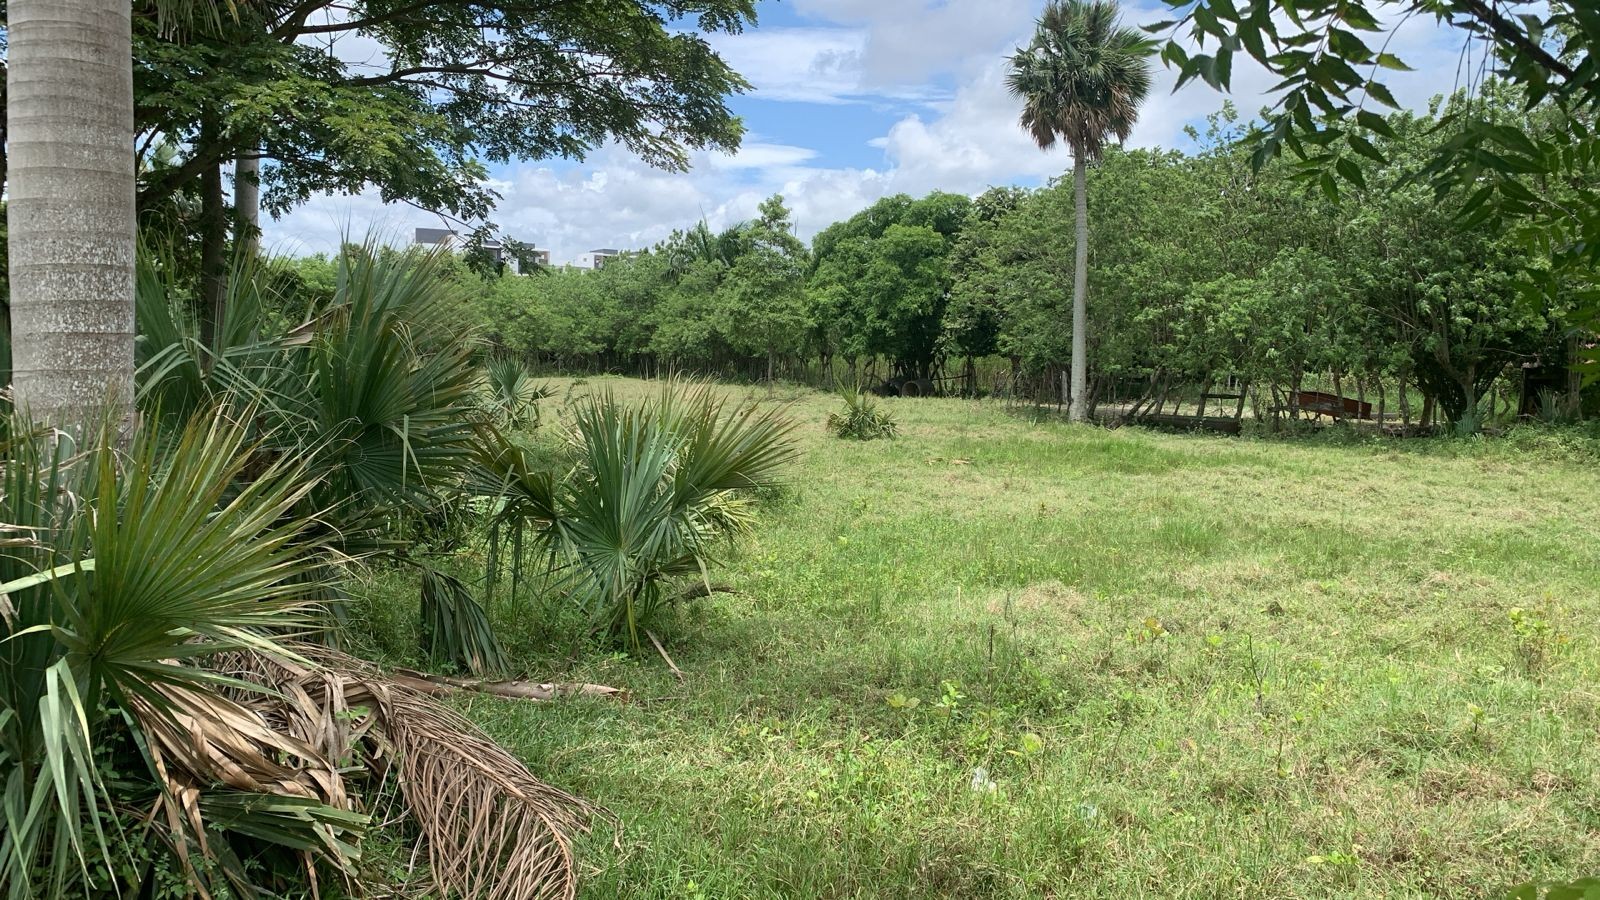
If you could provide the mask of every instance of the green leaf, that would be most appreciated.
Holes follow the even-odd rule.
[[[1390,139],[1398,139],[1398,135],[1386,119],[1375,113],[1365,110],[1361,110],[1356,113],[1356,120],[1359,125],[1369,131]]]
[[[1353,151],[1381,165],[1386,165],[1388,161],[1386,156],[1362,136],[1356,133],[1349,133],[1347,137],[1347,142]]]
[[[92,572],[94,568],[94,559],[87,559],[76,562],[61,565],[52,569],[11,581],[0,585],[0,595],[12,594],[65,576],[82,572]]]
[[[1369,81],[1364,85],[1368,95],[1384,105],[1397,110],[1402,108],[1399,103],[1387,86],[1380,82],[1374,81]]]
[[[1340,157],[1336,163],[1336,169],[1343,178],[1360,188],[1364,189],[1366,185],[1365,177],[1359,165],[1353,160],[1347,157]]]

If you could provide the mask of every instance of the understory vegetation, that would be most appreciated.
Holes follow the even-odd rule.
[[[894,438],[898,432],[898,425],[890,414],[880,409],[876,400],[871,394],[857,387],[841,389],[840,394],[844,407],[842,412],[830,413],[827,420],[828,427],[837,437],[864,440],[884,438]]]
[[[139,270],[139,423],[109,413],[78,426],[37,427],[24,411],[6,415],[0,452],[0,760],[5,776],[0,891],[13,898],[131,892],[144,897],[366,895],[396,886],[467,898],[561,898],[576,889],[572,841],[607,814],[546,782],[442,701],[472,690],[546,701],[566,690],[492,680],[515,665],[483,604],[504,570],[514,599],[525,576],[545,603],[566,606],[589,642],[636,650],[664,604],[708,581],[715,561],[752,523],[754,494],[774,487],[794,458],[788,422],[774,406],[728,405],[706,386],[666,382],[651,401],[587,397],[561,439],[536,446],[545,390],[514,362],[489,358],[441,266],[447,258],[350,247],[337,260],[330,292],[304,293],[266,268],[239,267],[227,288],[226,315],[208,335],[161,254],[148,253]],[[338,649],[366,643],[351,617],[350,586],[371,569],[414,575],[410,618],[423,672],[391,673]],[[487,569],[465,579],[445,569],[488,548]]]
[[[1527,879],[1569,879],[1600,870],[1600,763],[1596,643],[1600,435],[1579,429],[1522,428],[1503,439],[1385,439],[1348,432],[1295,442],[1085,429],[1018,416],[1000,404],[953,400],[879,401],[901,424],[899,441],[837,441],[824,427],[836,395],[780,388],[801,452],[788,486],[762,501],[762,527],[745,540],[708,596],[664,608],[651,625],[682,678],[656,654],[609,654],[562,605],[502,594],[489,610],[519,667],[542,678],[620,686],[629,694],[534,705],[468,694],[465,712],[544,776],[612,810],[625,824],[619,853],[602,837],[584,843],[582,897],[647,897],[1494,896]],[[414,574],[383,566],[353,592],[363,651],[394,663],[417,665]],[[642,381],[595,379],[551,384],[578,409],[595,396],[649,399],[659,388]],[[551,400],[544,416],[551,441],[573,409]],[[767,389],[719,388],[730,403]]]

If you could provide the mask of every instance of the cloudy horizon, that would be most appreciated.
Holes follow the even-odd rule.
[[[711,42],[754,87],[729,103],[748,128],[741,148],[734,154],[695,153],[688,174],[652,169],[618,146],[603,146],[584,161],[544,160],[491,166],[490,183],[502,197],[492,218],[505,235],[551,251],[555,263],[569,262],[594,248],[644,249],[703,218],[716,229],[752,218],[760,201],[778,192],[785,196],[803,239],[889,195],[944,190],[972,195],[996,185],[1036,186],[1067,170],[1071,160],[1065,149],[1041,152],[1017,123],[1018,104],[1004,89],[1005,58],[1028,39],[1044,0],[765,0],[759,25],[739,35],[716,36]],[[371,191],[355,196],[320,196],[263,227],[265,244],[275,252],[294,255],[335,250],[343,235],[373,233],[406,242],[416,227],[439,227],[440,218],[408,206],[386,205]],[[1186,127],[1200,125],[1229,99],[1248,115],[1267,105],[1268,76],[1253,64],[1237,63],[1231,96],[1195,83],[1174,94],[1175,73],[1156,64],[1156,85],[1128,144],[1187,149]],[[1390,82],[1401,102],[1416,108],[1455,85],[1460,46],[1448,44],[1448,32],[1419,17],[1402,28],[1391,47],[1417,69]],[[1125,3],[1124,23],[1139,26],[1167,18],[1163,4]]]

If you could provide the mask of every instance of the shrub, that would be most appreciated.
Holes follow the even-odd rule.
[[[100,763],[107,734],[130,727],[151,763],[144,780],[167,786],[157,806],[177,831],[171,841],[206,840],[187,826],[201,821],[202,810],[183,798],[190,785],[190,757],[168,757],[161,769],[160,734],[205,727],[207,701],[217,698],[218,677],[198,664],[217,654],[242,650],[288,656],[265,630],[304,626],[314,567],[303,539],[312,522],[290,512],[314,481],[302,460],[283,459],[240,480],[249,459],[245,430],[222,414],[199,417],[174,436],[141,430],[127,455],[118,449],[114,424],[86,430],[82,444],[67,436],[37,437],[25,423],[12,423],[13,438],[0,450],[0,516],[8,532],[0,550],[0,759],[7,773],[5,854],[0,855],[0,882],[25,897],[29,883],[60,888],[90,877],[88,861],[111,855],[101,815],[127,798],[113,798]],[[281,822],[286,837],[320,844],[319,827],[332,840],[364,823],[307,792],[299,826]],[[245,816],[241,828],[261,824],[262,818]]]
[[[539,402],[552,396],[549,388],[536,382],[520,360],[503,356],[491,358],[486,364],[483,391],[483,402],[487,412],[503,428],[518,430],[537,427],[540,422]]]
[[[843,413],[830,414],[827,421],[828,430],[839,437],[866,441],[881,438],[893,439],[897,436],[898,426],[890,415],[877,409],[877,400],[857,387],[844,389],[841,394],[845,407]]]
[[[584,610],[597,630],[623,639],[636,652],[647,618],[671,598],[670,582],[706,577],[719,543],[747,531],[752,524],[751,493],[776,485],[796,452],[788,436],[790,426],[777,411],[748,406],[729,412],[707,385],[668,384],[656,399],[630,407],[607,393],[580,402],[574,413],[573,447],[576,464],[562,477],[539,465],[531,452],[487,428],[480,458],[484,491],[496,497],[500,509],[490,526],[500,533],[514,533],[513,546],[522,546],[521,531],[532,530],[526,548],[547,562],[558,589]],[[520,556],[512,563],[520,571]]]

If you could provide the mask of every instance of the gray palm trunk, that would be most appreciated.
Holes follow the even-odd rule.
[[[254,147],[238,159],[235,172],[234,197],[237,219],[235,235],[241,257],[248,259],[256,252],[259,242],[259,216],[260,206],[259,175],[259,160]]]
[[[130,4],[124,0],[11,0],[8,11],[7,109],[10,299],[15,397],[42,422],[67,425],[109,401],[123,422],[133,421],[135,188]]]
[[[1071,378],[1069,419],[1073,422],[1084,422],[1087,417],[1087,354],[1086,347],[1087,313],[1086,308],[1088,240],[1086,169],[1085,153],[1074,151],[1074,185],[1076,216],[1075,257],[1071,362]]]

